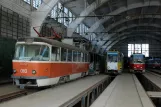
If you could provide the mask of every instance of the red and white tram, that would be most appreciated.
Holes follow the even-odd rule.
[[[144,73],[145,71],[145,55],[141,54],[132,54],[130,58],[130,72],[137,73],[137,72],[140,73]]]
[[[37,38],[22,38],[17,41],[16,46],[15,56],[13,60],[13,73],[12,77],[14,80],[17,86],[23,87],[26,86],[34,86],[39,87],[52,85],[56,84],[60,82],[64,82],[84,76],[88,73],[89,65],[89,53],[86,51],[64,43],[56,41],[57,40],[48,39],[39,37]]]

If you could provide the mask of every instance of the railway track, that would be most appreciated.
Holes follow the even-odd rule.
[[[13,99],[24,95],[27,95],[28,91],[26,90],[22,90],[14,92],[8,94],[2,95],[0,97],[0,102],[1,102]]]
[[[23,89],[23,90],[12,84],[2,84],[4,85],[0,85],[0,103],[6,101],[14,99],[20,97],[31,94],[37,92],[42,90],[40,89],[36,89],[38,88],[34,89],[35,88],[29,89]]]
[[[27,95],[28,91],[26,90],[21,90],[18,88],[16,88],[18,87],[14,85],[10,83],[11,84],[7,83],[6,84],[0,85],[0,102],[1,102],[13,99],[19,97],[23,95]]]

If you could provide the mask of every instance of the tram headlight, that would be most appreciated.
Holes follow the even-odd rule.
[[[13,69],[13,73],[16,73],[16,71],[17,70]]]
[[[32,70],[32,74],[36,74],[36,70]]]

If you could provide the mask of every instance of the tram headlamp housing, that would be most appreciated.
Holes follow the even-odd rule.
[[[13,69],[13,73],[16,73],[16,71],[17,70]]]
[[[32,74],[36,74],[36,70],[32,70]]]

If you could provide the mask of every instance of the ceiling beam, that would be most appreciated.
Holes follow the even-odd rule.
[[[147,23],[143,24],[137,25],[139,24],[133,24],[127,27],[126,26],[121,28],[116,31],[119,32],[123,32],[125,30],[133,28],[140,26],[149,26],[159,28],[161,28],[161,25],[157,24],[150,24],[150,25]],[[111,42],[109,41],[113,38],[111,37],[119,37],[117,36],[118,34],[119,33],[115,33],[111,34],[110,35],[108,34],[104,37],[102,43],[98,45],[100,46],[98,47],[97,48],[97,53],[101,48],[101,47],[109,42]],[[158,35],[161,35],[159,32],[151,32],[156,34]],[[124,32],[127,33],[132,33],[130,32]],[[94,46],[94,48],[95,48],[95,47]]]
[[[121,7],[109,13],[108,16],[104,17],[98,21],[93,24],[88,31],[91,32],[95,31],[98,27],[99,29],[99,26],[111,18],[112,16],[109,15],[118,15],[123,12],[133,9],[143,7],[149,6],[149,2],[143,2],[145,3],[140,2],[138,3],[128,4],[128,8],[123,6],[124,7]],[[101,6],[105,3],[109,1],[110,0],[101,0],[99,5],[98,6],[96,1],[94,2],[90,5],[84,10],[81,12],[80,16],[87,16],[96,9]],[[86,17],[77,17],[76,20],[75,20],[68,26],[67,31],[67,36],[71,37],[73,34],[75,30],[80,23],[82,23],[85,18]],[[150,2],[150,6],[160,6],[160,4],[161,4],[159,0],[157,1],[152,1]],[[89,34],[88,36],[90,36]]]
[[[67,28],[67,36],[70,37],[72,36],[75,30],[79,24],[81,24],[86,17],[79,17],[82,16],[87,16],[92,12],[101,6],[105,3],[109,1],[110,0],[99,0],[99,4],[98,5],[98,1],[96,0],[86,8],[80,13],[80,16],[79,16],[70,24],[69,25]]]
[[[127,11],[130,10],[142,7],[146,7],[149,6],[149,2],[145,2],[144,5],[141,1],[140,3],[136,3],[130,4],[129,3],[128,8],[124,7],[124,6],[119,8],[108,14],[109,15],[117,15]],[[88,31],[89,32],[93,32],[102,24],[111,19],[111,18],[112,17],[108,16],[106,17],[105,17],[96,22],[92,25]],[[151,1],[150,4],[150,6],[160,6],[160,4],[161,6],[160,1]]]

